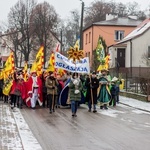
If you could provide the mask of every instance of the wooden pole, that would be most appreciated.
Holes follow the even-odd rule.
[[[93,94],[92,90],[91,85],[90,86],[91,98],[93,108],[94,110],[94,103],[93,98]],[[92,83],[91,80],[91,74],[90,77],[90,84]]]
[[[54,102],[55,98],[54,100],[55,96],[54,98],[55,91],[55,87],[53,90],[52,101],[52,108],[54,111]],[[54,79],[53,86],[54,88],[55,85],[55,81]]]

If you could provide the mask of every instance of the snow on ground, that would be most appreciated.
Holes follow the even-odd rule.
[[[133,110],[132,112],[138,114],[150,114],[149,112],[146,112],[141,110],[135,109],[137,110]]]
[[[8,105],[0,105],[0,109],[4,111],[0,111],[1,120],[0,129],[1,136],[0,143],[0,148],[5,147],[12,150],[23,150],[21,149],[28,150],[34,150],[32,149],[38,150],[42,150],[42,148],[38,142],[29,128],[29,127],[23,117],[19,109],[15,108],[15,109],[12,113]],[[134,108],[139,108],[137,109],[132,110],[133,113],[142,114],[140,113],[145,113],[149,114],[150,110],[150,102],[145,102],[130,98],[126,97],[120,96],[120,103],[122,103],[117,106],[122,107],[127,107],[126,105],[130,106]],[[99,110],[97,109],[99,114],[100,113],[111,117],[118,117],[116,116],[120,113],[124,113],[126,112],[116,110],[116,109],[109,107],[109,109],[107,110]],[[148,127],[150,127],[150,123],[146,123],[144,124]],[[142,110],[146,110],[147,112],[142,111]],[[98,108],[100,107],[98,106],[97,106]],[[19,130],[19,135],[18,133]],[[4,113],[5,111],[5,115]],[[23,148],[22,146],[23,144]]]
[[[134,113],[139,114],[150,114],[150,102],[139,101],[139,100],[134,99],[126,97],[120,96],[120,102],[119,106],[118,103],[116,107],[121,107],[128,108],[126,107],[130,106],[134,108],[136,108],[136,109],[131,111]],[[115,108],[111,109],[111,107],[110,106],[108,110],[99,110],[99,106],[97,107],[98,113],[108,116],[116,118],[118,114],[120,113],[124,113],[126,112],[115,110]],[[145,111],[142,110],[147,110]]]
[[[126,97],[120,96],[120,103],[122,103],[128,105],[132,107],[137,108],[141,110],[145,110],[150,112],[150,102],[139,101],[139,100],[134,99]],[[136,112],[139,113],[139,111]]]
[[[20,109],[16,108],[15,108],[12,110],[11,110],[9,105],[5,105],[1,104],[0,107],[0,150],[6,150],[4,149],[13,150],[42,150],[42,148],[32,133],[24,119],[20,111]]]
[[[29,127],[23,117],[19,109],[15,109],[15,111],[13,112],[16,123],[18,127],[19,132],[24,148],[24,150],[42,150],[42,148],[34,136],[29,128]]]
[[[104,110],[103,108],[103,110],[99,110],[98,113],[108,116],[113,117],[115,117],[113,118],[118,117],[116,116],[120,113],[124,113],[126,112],[115,110],[116,109],[111,109],[109,106],[108,110]]]
[[[22,150],[23,148],[21,139],[19,133],[18,135],[18,131],[15,120],[13,117],[13,115],[8,106],[9,105],[0,105],[0,149],[5,150],[3,149],[16,150]]]

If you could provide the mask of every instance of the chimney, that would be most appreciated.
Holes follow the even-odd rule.
[[[119,15],[111,14],[106,14],[106,22],[107,20],[111,20],[119,17],[117,16]]]

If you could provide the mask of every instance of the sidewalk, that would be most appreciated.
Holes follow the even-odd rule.
[[[147,111],[145,112],[150,112],[150,102],[139,101],[139,100],[134,99],[126,97],[120,96],[120,103],[128,106],[136,108],[140,110]]]
[[[8,104],[3,103],[3,101],[0,101],[0,150],[34,150],[32,149],[38,150],[42,150],[41,146],[40,145],[32,133],[29,127],[25,121],[20,111],[20,109],[16,108],[15,108],[12,110]]]
[[[23,148],[23,147],[20,136],[18,130],[17,125],[14,118],[13,113],[10,109],[11,108],[7,105],[9,104],[3,104],[2,100],[1,102],[0,100],[0,139],[1,137],[0,142],[0,149],[3,150],[10,150],[8,149],[15,150],[22,150]]]

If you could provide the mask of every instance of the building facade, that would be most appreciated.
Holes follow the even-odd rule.
[[[134,76],[143,76],[145,77],[149,75],[150,71],[150,28],[150,19],[146,19],[146,20],[142,22],[139,26],[123,39],[121,41],[114,45],[109,47],[109,51],[111,58],[110,65],[110,69],[114,69],[114,70],[118,69],[119,72],[131,74],[129,75]]]
[[[98,43],[99,36],[103,37],[104,41],[105,40],[107,47],[108,47],[116,43],[121,40],[136,28],[141,22],[141,21],[135,19],[129,18],[131,17],[124,18],[120,18],[117,16],[113,16],[107,15],[106,17],[106,21],[102,21],[100,22],[94,23],[90,26],[85,29],[84,28],[83,35],[83,49],[85,53],[85,56],[90,58],[90,65],[92,68],[93,54],[93,50],[95,50],[97,46],[97,41]],[[107,52],[107,49],[106,50]]]
[[[1,31],[0,34],[0,68],[4,68],[3,67],[10,53],[11,49],[13,49],[13,46],[9,40],[7,35],[8,31],[6,31],[3,35]]]

